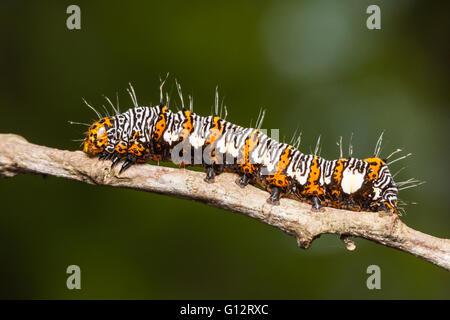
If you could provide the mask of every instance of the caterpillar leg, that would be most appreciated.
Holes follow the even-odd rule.
[[[125,170],[131,166],[136,163],[136,159],[133,157],[128,156],[124,163],[123,164],[119,172],[119,174],[123,172]]]
[[[104,160],[111,160],[112,162],[111,168],[113,168],[121,159],[121,155],[114,151],[115,152],[104,154],[102,154],[99,158],[99,159]]]
[[[249,177],[245,174],[244,174],[240,176],[241,177],[236,180],[237,185],[238,185],[242,188],[246,187],[248,185],[249,181]]]
[[[223,172],[224,170],[224,165],[222,164],[218,164],[220,165],[215,165],[214,168],[216,175],[217,175]]]
[[[128,152],[127,157],[121,168],[119,173],[121,173],[132,165],[136,163],[144,163],[151,159],[154,154],[152,154],[149,143],[140,142],[136,140],[132,140],[128,145],[127,152]]]
[[[223,172],[224,168],[223,164],[219,165],[212,164],[214,165],[209,165],[205,166],[206,170],[206,176],[204,179],[205,182],[209,183],[213,183],[214,181],[215,176]]]
[[[111,159],[111,158],[113,155],[113,153],[107,152],[106,150],[101,153],[100,154],[99,159],[102,160],[107,160]]]
[[[123,164],[119,172],[119,174],[120,174],[128,168],[134,164],[138,162],[144,162],[139,160],[144,160],[144,156],[145,158],[147,156],[143,152],[145,148],[142,144],[137,143],[133,143],[128,149],[129,154],[128,152],[126,159]]]
[[[133,153],[129,153],[121,168],[119,172],[119,174],[131,166],[137,163],[144,163],[151,159],[151,154],[147,152],[148,153],[141,154],[137,156],[137,155]],[[119,156],[116,160],[115,158],[116,163],[120,161],[120,157]],[[115,163],[113,160],[113,165],[115,165]]]
[[[320,198],[316,196],[312,198],[313,203],[312,205],[312,209],[315,210],[320,210],[322,207],[322,203],[320,199],[318,199]]]
[[[279,201],[281,196],[281,190],[279,187],[273,186],[271,189],[271,193],[269,198],[267,200],[268,203],[274,205],[279,205]]]
[[[112,163],[111,168],[111,169],[115,167],[120,161],[122,159],[122,155],[115,153],[114,153],[111,158]]]
[[[115,147],[114,146],[114,151],[106,158],[104,159],[108,159],[112,160],[112,163],[111,168],[114,168],[121,159],[126,156],[126,155],[128,151],[128,147],[127,143],[123,141],[119,141]]]
[[[213,166],[207,166],[206,169],[206,175],[204,179],[204,181],[208,183],[212,183],[214,182],[215,174],[216,174]]]
[[[111,152],[109,152],[103,151],[99,158],[101,160],[111,160],[112,162],[111,169],[115,167],[120,160],[122,159],[123,155],[115,151]]]

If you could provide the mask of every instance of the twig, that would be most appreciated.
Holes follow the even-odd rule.
[[[450,240],[437,238],[412,229],[402,223],[398,216],[381,213],[356,212],[323,207],[320,212],[312,211],[310,205],[289,199],[282,199],[278,207],[266,203],[267,193],[255,187],[240,188],[234,183],[235,175],[227,173],[217,176],[214,184],[208,184],[203,181],[204,173],[145,164],[136,165],[119,175],[117,169],[111,170],[111,162],[89,157],[81,151],[69,152],[29,143],[21,136],[10,134],[0,134],[0,176],[11,177],[21,173],[31,173],[57,176],[92,184],[127,188],[151,192],[198,201],[223,209],[244,214],[280,229],[296,238],[299,246],[305,249],[309,247],[314,239],[323,234],[339,234],[349,250],[355,250],[355,244],[348,237],[360,237],[407,252],[450,271]]]

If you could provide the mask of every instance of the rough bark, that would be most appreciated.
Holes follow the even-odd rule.
[[[65,151],[29,143],[21,136],[10,134],[0,134],[0,176],[11,177],[21,173],[30,173],[56,176],[92,184],[134,189],[198,201],[226,210],[241,213],[278,228],[295,237],[299,246],[305,249],[309,247],[314,239],[323,234],[335,234],[340,236],[350,250],[355,250],[355,244],[348,237],[360,237],[409,253],[450,271],[450,240],[434,237],[415,230],[404,224],[397,215],[390,215],[382,213],[357,212],[327,208],[316,211],[311,211],[311,205],[288,199],[281,199],[279,206],[273,206],[265,202],[268,196],[267,192],[251,186],[241,189],[234,183],[236,176],[227,172],[216,177],[215,183],[209,184],[203,181],[204,173],[147,164],[134,166],[119,175],[120,165],[111,170],[111,161],[102,161],[96,158],[91,158],[81,151]]]

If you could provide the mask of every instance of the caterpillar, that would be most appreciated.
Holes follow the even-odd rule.
[[[120,173],[132,165],[149,161],[171,161],[184,166],[195,165],[204,167],[206,172],[204,181],[213,184],[215,176],[223,172],[233,172],[238,174],[237,184],[243,188],[249,184],[258,185],[270,193],[267,202],[276,206],[282,197],[294,199],[312,204],[312,209],[317,210],[324,206],[357,211],[383,211],[393,214],[399,214],[398,189],[419,185],[417,180],[411,179],[401,183],[395,183],[388,165],[409,155],[404,156],[390,162],[389,157],[402,150],[398,149],[385,159],[379,157],[383,133],[378,139],[373,156],[363,159],[354,158],[350,149],[349,157],[342,157],[342,137],[340,143],[340,158],[336,160],[325,160],[317,154],[320,137],[314,154],[304,154],[298,148],[300,139],[290,144],[279,142],[265,134],[261,128],[265,112],[261,112],[255,128],[246,128],[227,121],[221,114],[218,109],[218,97],[216,89],[215,115],[201,116],[193,112],[193,104],[191,99],[189,108],[185,108],[181,88],[177,82],[178,91],[183,109],[173,113],[168,107],[169,99],[164,103],[162,88],[163,82],[160,88],[160,104],[152,107],[139,106],[133,87],[127,90],[131,97],[134,107],[122,113],[105,97],[115,112],[114,116],[103,116],[86,102],[89,107],[96,112],[99,119],[90,125],[83,142],[83,151],[89,155],[111,160],[113,167],[124,158]]]

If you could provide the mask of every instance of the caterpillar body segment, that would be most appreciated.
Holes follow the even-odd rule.
[[[326,160],[316,155],[303,154],[294,146],[274,140],[258,129],[241,127],[225,120],[216,115],[204,117],[196,114],[191,110],[184,109],[174,113],[166,105],[162,104],[154,107],[135,107],[115,116],[102,118],[91,125],[84,142],[84,151],[90,155],[112,160],[114,166],[125,157],[121,171],[136,163],[143,163],[150,160],[159,161],[170,161],[183,165],[201,165],[206,169],[205,181],[212,183],[216,175],[224,171],[238,173],[237,185],[244,187],[249,183],[259,185],[270,193],[268,203],[277,204],[282,196],[310,203],[316,209],[327,206],[358,211],[385,211],[398,214],[397,201],[398,189],[385,161],[375,156],[361,160],[352,157],[333,160]]]

